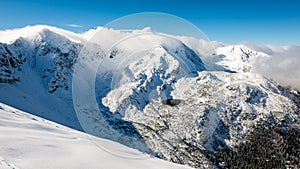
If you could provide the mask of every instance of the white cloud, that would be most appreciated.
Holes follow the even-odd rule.
[[[73,27],[80,28],[84,26],[76,24],[75,24],[67,24],[64,26]]]
[[[300,46],[291,46],[282,51],[274,53],[271,57],[267,58],[259,59],[256,63],[255,67],[257,72],[262,74],[267,77],[269,77],[283,85],[292,87],[296,89],[300,90]]]

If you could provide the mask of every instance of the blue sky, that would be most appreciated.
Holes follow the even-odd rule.
[[[51,25],[67,29],[78,32],[82,32],[96,26],[104,25],[113,20],[126,15],[142,12],[160,12],[172,14],[185,19],[191,22],[201,29],[211,40],[216,40],[228,43],[250,42],[262,44],[300,45],[300,2],[295,0],[274,1],[266,2],[256,0],[236,1],[221,1],[211,0],[207,1],[185,0],[131,0],[123,1],[113,0],[109,1],[89,0],[28,0],[24,1],[18,0],[0,0],[0,29],[6,29],[27,26],[25,25],[44,24]],[[69,24],[76,24],[83,27],[71,27],[66,25]]]

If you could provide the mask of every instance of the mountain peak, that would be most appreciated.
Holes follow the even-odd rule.
[[[84,42],[86,39],[81,35],[70,31],[55,27],[46,25],[35,25],[33,26],[27,26],[23,28],[10,29],[6,30],[0,30],[0,42],[10,44],[14,42],[16,40],[20,38],[23,38],[31,40],[36,38],[40,34],[46,31],[50,31],[60,35],[66,37],[72,41],[77,42]]]

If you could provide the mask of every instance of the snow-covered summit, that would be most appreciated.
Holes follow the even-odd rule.
[[[268,57],[270,56],[262,52],[258,52],[244,45],[228,45],[230,46],[221,47],[216,49],[215,56],[214,55],[215,63],[222,66],[231,71],[244,72],[249,72],[253,70],[253,66],[256,60],[261,58],[264,57]]]
[[[30,39],[35,39],[41,33],[48,30],[65,37],[75,42],[84,42],[86,39],[81,34],[77,34],[73,32],[59,28],[53,26],[43,25],[36,25],[32,26],[27,26],[23,28],[20,28],[8,30],[0,30],[0,42],[9,44],[14,42],[17,39],[23,37],[21,38]]]

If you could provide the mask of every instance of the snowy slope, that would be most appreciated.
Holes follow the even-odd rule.
[[[183,166],[157,159],[114,142],[94,137],[92,142],[91,137],[93,137],[66,127],[29,114],[0,103],[0,136],[0,169],[27,169],[51,169],[55,168],[72,169],[83,169],[81,168],[98,169],[102,168],[104,169],[125,168],[123,169],[158,168],[164,169],[173,168],[190,168],[186,166]],[[101,144],[111,151],[110,153],[96,144]],[[118,156],[118,151],[122,152],[122,156]]]

